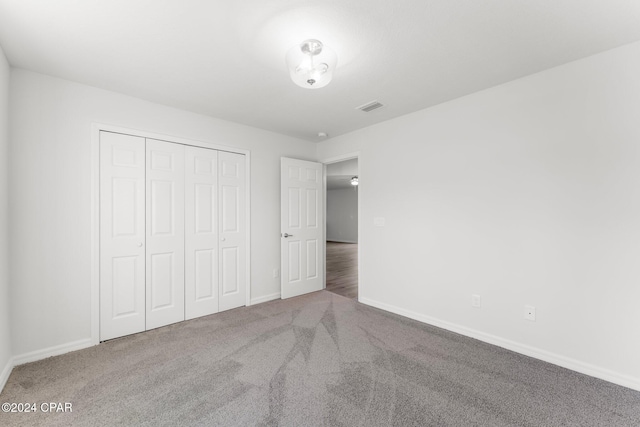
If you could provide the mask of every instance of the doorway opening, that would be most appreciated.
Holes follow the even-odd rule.
[[[353,299],[358,299],[358,184],[359,178],[358,157],[326,164],[326,290]]]

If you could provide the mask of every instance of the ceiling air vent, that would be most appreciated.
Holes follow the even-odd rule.
[[[379,108],[383,107],[384,105],[376,100],[375,100],[357,107],[355,108],[364,112],[369,112]]]

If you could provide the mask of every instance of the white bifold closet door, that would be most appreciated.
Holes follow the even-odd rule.
[[[245,305],[246,291],[246,231],[245,204],[245,155],[194,147],[186,147],[185,249],[186,274],[185,301],[186,320]]]
[[[185,153],[186,157],[185,177],[186,181],[185,222],[185,259],[186,267],[185,308],[186,320],[201,316],[216,313],[219,307],[218,224],[218,186],[217,182],[218,168],[218,151],[195,147],[186,147]]]
[[[240,154],[221,151],[218,154],[219,199],[220,203],[219,214],[220,246],[219,262],[220,270],[220,296],[219,311],[227,310],[245,305],[246,291],[246,235],[245,176],[245,156]]]
[[[151,329],[177,322],[185,319],[185,221],[185,182],[185,146],[157,140],[146,139],[146,245],[146,329]]]
[[[104,340],[144,331],[146,322],[145,295],[145,138],[101,132],[100,137],[100,339]]]
[[[102,131],[100,137],[100,340],[106,340],[246,305],[246,242],[247,232],[245,176],[245,155]]]

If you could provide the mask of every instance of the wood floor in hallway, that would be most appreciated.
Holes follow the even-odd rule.
[[[358,295],[358,266],[357,262],[358,256],[358,245],[350,243],[327,242],[326,251],[326,269],[327,273],[326,284],[326,290],[348,298],[357,299]]]

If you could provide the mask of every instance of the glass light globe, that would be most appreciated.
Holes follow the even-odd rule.
[[[309,39],[293,47],[287,52],[286,61],[292,81],[299,86],[309,89],[317,89],[325,86],[331,81],[334,69],[337,63],[337,57],[334,51],[317,40]]]

